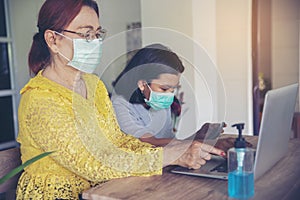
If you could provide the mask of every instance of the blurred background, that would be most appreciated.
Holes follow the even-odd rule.
[[[95,73],[102,78],[110,93],[112,89],[111,83],[122,69],[130,56],[127,52],[155,42],[163,43],[176,52],[187,67],[182,79],[182,87],[187,114],[182,117],[182,127],[191,127],[188,131],[193,130],[206,121],[224,121],[230,125],[237,122],[246,122],[245,133],[250,135],[258,134],[260,118],[265,94],[268,90],[299,82],[299,64],[300,0],[294,0],[159,0],[97,0],[100,8],[100,24],[109,31],[103,49],[103,61]],[[15,139],[18,133],[17,118],[17,110],[20,97],[19,92],[30,78],[27,63],[27,58],[34,33],[37,32],[37,21],[38,11],[45,0],[0,0],[0,144],[0,148],[4,149],[16,145]],[[297,124],[299,108],[299,102],[295,109],[294,130],[297,130]],[[225,133],[235,133],[235,130],[227,127]],[[192,115],[187,111],[193,111]],[[193,108],[194,103],[197,109]]]

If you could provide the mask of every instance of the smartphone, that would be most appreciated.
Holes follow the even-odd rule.
[[[222,123],[210,123],[206,133],[205,135],[205,139],[215,139],[220,136],[220,135],[223,131],[223,128],[226,127],[226,123],[224,122],[220,122]]]

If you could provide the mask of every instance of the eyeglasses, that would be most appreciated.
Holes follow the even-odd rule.
[[[62,31],[71,33],[76,34],[81,37],[85,38],[88,42],[91,41],[96,38],[102,40],[104,40],[105,37],[107,32],[106,30],[101,28],[101,29],[95,31],[93,30],[88,30],[86,33],[82,33],[69,30],[62,30]]]

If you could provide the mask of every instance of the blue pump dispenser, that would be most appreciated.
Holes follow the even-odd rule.
[[[233,198],[242,199],[247,199],[251,198],[254,194],[254,185],[253,164],[253,160],[254,153],[252,149],[246,148],[246,142],[242,135],[242,131],[244,128],[244,123],[239,123],[231,126],[237,128],[239,134],[237,139],[235,140],[234,147],[228,150],[228,171],[229,169],[228,178],[228,193],[229,197]]]
[[[242,136],[242,131],[244,128],[244,123],[240,123],[232,125],[232,127],[236,127],[238,130],[238,137],[235,141],[234,146],[236,148],[246,148],[246,144],[245,140]]]

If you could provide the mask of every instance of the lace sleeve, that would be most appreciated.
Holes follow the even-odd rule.
[[[98,151],[99,149],[88,148],[96,158],[100,158],[107,165],[119,171],[122,171],[126,173],[130,172],[134,174],[145,173],[151,171],[162,171],[162,148],[153,148],[150,144],[142,142],[138,139],[122,132],[119,127],[112,105],[103,82],[97,79],[96,83],[91,83],[88,85],[96,87],[90,91],[95,91],[94,102],[96,106],[96,110],[98,113],[90,116],[89,122],[97,121],[98,123],[97,127],[100,127],[101,131],[98,131],[96,135],[100,133],[102,137],[93,138],[93,142],[98,141],[98,143],[107,145],[105,145],[109,150],[104,147],[103,146],[102,151]],[[106,156],[98,152],[105,152],[107,151],[111,152]],[[79,107],[79,105],[76,106],[76,101],[73,102],[74,108]],[[97,120],[93,120],[91,116],[97,116]],[[112,160],[122,160],[122,162],[112,162]],[[83,114],[78,114],[77,112],[76,117],[85,115]],[[89,127],[96,126],[93,122]],[[82,119],[78,119],[77,121],[82,121]],[[81,139],[85,141],[86,137]],[[82,102],[78,101],[80,105]],[[90,144],[92,142],[85,142]],[[82,130],[77,132],[83,132]],[[93,111],[88,112],[92,113]]]
[[[51,156],[56,162],[78,175],[92,181],[108,180],[114,178],[124,177],[132,175],[140,175],[147,176],[157,174],[161,174],[162,160],[162,154],[161,149],[154,149],[137,142],[133,142],[131,138],[127,137],[123,137],[118,132],[118,138],[109,135],[111,130],[105,130],[106,136],[100,131],[93,126],[89,126],[88,117],[76,117],[76,111],[74,111],[74,103],[70,102],[65,98],[58,95],[54,95],[48,91],[40,91],[36,90],[25,93],[22,98],[22,105],[20,117],[24,127],[26,127],[27,134],[32,138],[33,143],[32,145],[45,151],[55,151]],[[102,115],[97,115],[98,124],[104,127],[111,126]],[[89,111],[88,106],[81,103],[81,109],[79,109],[83,116],[89,116]],[[113,152],[116,150],[123,152],[131,152],[129,156],[126,154],[118,156],[118,152]],[[141,155],[136,159],[132,159],[135,155]],[[127,167],[125,171],[121,169],[128,165],[132,167]],[[110,142],[113,138],[119,141]],[[115,146],[122,148],[111,148]],[[75,95],[75,99],[80,98]],[[115,166],[111,163],[117,163]]]

